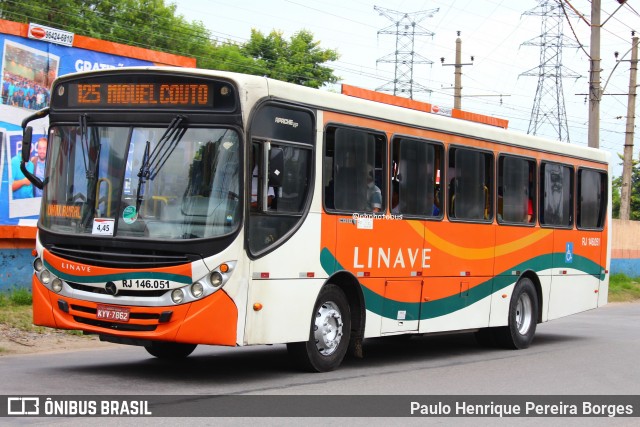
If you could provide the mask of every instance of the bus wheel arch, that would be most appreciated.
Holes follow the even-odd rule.
[[[494,328],[493,333],[498,346],[510,349],[523,349],[528,348],[534,337],[540,313],[539,308],[539,295],[534,281],[527,275],[522,275],[514,288],[511,299],[508,314],[508,326]]]
[[[343,290],[349,303],[351,315],[351,332],[348,355],[349,354],[357,358],[363,358],[362,343],[364,338],[364,334],[366,318],[366,308],[363,294],[360,283],[354,275],[345,271],[340,271],[331,276],[326,283],[334,284]]]
[[[520,277],[521,280],[524,277],[529,279],[533,284],[536,292],[537,300],[537,311],[536,315],[537,323],[542,323],[543,302],[542,286],[539,278],[535,271],[531,270],[526,270]]]
[[[361,349],[361,345],[364,328],[364,320],[361,312],[364,312],[363,295],[358,295],[359,289],[359,283],[350,278],[348,274],[342,274],[338,273],[325,282],[318,294],[310,321],[309,341],[288,343],[287,349],[294,363],[303,370],[315,372],[324,372],[336,369],[340,364],[349,350],[353,351],[354,347]]]

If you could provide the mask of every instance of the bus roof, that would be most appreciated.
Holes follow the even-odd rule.
[[[435,114],[437,114],[499,127],[506,129],[508,126],[508,120],[498,118],[470,112],[458,109],[443,108],[429,103],[417,101],[412,99],[406,98],[344,84],[342,84],[342,94],[383,103]]]
[[[62,76],[58,79],[66,79],[88,74],[96,74],[119,73],[144,70],[151,72],[179,74],[184,73],[229,79],[237,84],[241,93],[246,94],[240,98],[243,104],[249,100],[256,102],[265,97],[289,101],[301,105],[306,105],[310,107],[375,119],[458,135],[541,151],[579,157],[605,163],[610,163],[610,154],[605,151],[580,145],[551,140],[498,127],[421,111],[313,88],[263,77],[230,72],[200,69],[158,66],[160,67],[125,67],[108,70],[92,71]],[[243,107],[243,115],[248,116],[249,112]]]

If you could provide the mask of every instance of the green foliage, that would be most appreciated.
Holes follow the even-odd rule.
[[[19,306],[27,306],[32,304],[32,295],[30,291],[26,289],[22,288],[17,288],[8,292],[0,292],[0,307]]]
[[[181,15],[176,15],[176,4],[167,4],[162,0],[0,0],[0,18],[24,23],[31,22],[58,28],[94,38],[197,58],[198,67],[267,76],[272,78],[317,88],[326,83],[335,83],[338,79],[331,68],[321,65],[329,61],[334,61],[339,57],[335,50],[321,48],[310,32],[303,30],[292,36],[289,41],[285,40],[280,32],[272,31],[267,37],[254,29],[247,44],[219,43],[212,40],[211,32],[199,21],[189,22]]]
[[[632,279],[623,273],[619,273],[610,276],[609,287],[609,301],[614,302],[621,302],[634,301],[640,299],[640,282],[636,279]]]
[[[311,33],[305,30],[300,31],[290,38],[289,43],[284,39],[281,32],[273,31],[267,36],[254,29],[251,35],[251,39],[239,50],[248,57],[253,58],[254,67],[261,70],[260,74],[276,79],[287,81],[311,87],[318,88],[325,83],[334,83],[338,80],[330,68],[320,65],[325,62],[338,60],[339,54],[333,49],[324,50],[319,47],[319,42],[315,42]]]
[[[26,289],[22,288],[18,288],[11,292],[10,296],[10,300],[13,305],[20,306],[26,306],[32,304],[32,295],[30,291]]]
[[[640,220],[640,163],[636,160],[632,160],[632,168],[630,202],[630,220]],[[622,185],[622,177],[618,177],[612,180],[612,200],[613,218],[620,218],[621,189]],[[622,156],[618,156],[622,159]]]

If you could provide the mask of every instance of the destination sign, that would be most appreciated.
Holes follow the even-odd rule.
[[[87,106],[129,106],[152,107],[170,107],[211,108],[213,104],[213,91],[210,84],[168,83],[131,83],[127,84],[113,83],[89,83],[85,84],[70,84],[68,104],[70,107]]]
[[[216,111],[233,112],[236,108],[236,91],[232,84],[217,80],[184,76],[151,74],[147,75],[119,73],[119,74],[105,74],[98,77],[83,78],[74,80],[63,81],[53,87],[52,108],[80,108],[84,110],[133,109],[162,109]]]

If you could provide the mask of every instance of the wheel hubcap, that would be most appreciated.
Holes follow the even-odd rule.
[[[329,301],[320,306],[316,314],[314,329],[314,336],[317,349],[323,356],[328,356],[334,353],[339,346],[343,333],[343,323],[341,314],[336,304]]]
[[[519,297],[517,302],[516,309],[516,324],[519,334],[525,335],[528,331],[531,325],[533,316],[532,309],[532,302],[530,297],[527,293],[522,293]]]

